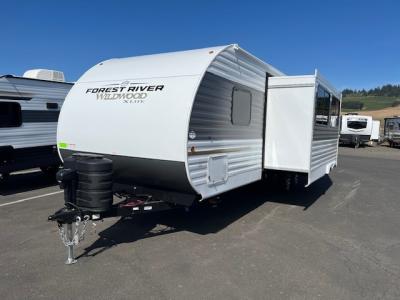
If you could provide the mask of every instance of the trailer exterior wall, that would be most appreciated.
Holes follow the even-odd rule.
[[[389,135],[391,132],[395,132],[400,133],[400,117],[389,117],[384,119],[384,133],[385,137],[389,137]]]
[[[109,60],[96,65],[85,73],[77,82],[67,98],[60,117],[57,135],[60,154],[64,158],[76,152],[99,153],[114,161],[114,182],[174,192],[196,194],[189,181],[186,164],[188,131],[191,108],[200,82],[209,65],[226,46],[203,49]],[[100,91],[111,87],[124,88],[123,93],[108,93],[127,96],[126,90],[130,87],[141,89],[146,86],[164,86],[161,90],[149,91],[144,99],[129,101],[125,99],[106,100],[101,98]]]
[[[372,125],[371,139],[372,141],[376,141],[380,140],[380,121],[378,120],[373,120]]]
[[[256,59],[240,49],[233,47],[228,47],[217,56],[208,68],[197,92],[193,105],[189,127],[189,132],[196,132],[196,139],[188,139],[187,149],[188,153],[188,169],[191,182],[194,188],[204,199],[234,188],[256,181],[261,179],[262,174],[263,128],[263,117],[265,94],[266,66]],[[232,120],[233,108],[233,94],[234,88],[251,93],[251,108],[250,121],[248,125],[235,125]],[[223,179],[217,182],[213,182],[213,160],[219,158],[224,165],[218,172],[224,174]]]
[[[0,146],[11,146],[16,149],[52,145],[56,145],[56,133],[58,116],[64,100],[72,85],[67,83],[61,83],[39,80],[35,80],[9,76],[0,77],[0,102],[17,102],[21,106],[22,118],[22,123],[20,127],[0,128]],[[53,109],[49,109],[46,103],[56,103],[59,108]],[[28,100],[16,100],[19,98]]]
[[[329,174],[331,168],[337,165],[338,149],[339,135],[340,127],[339,120],[337,120],[336,126],[332,126],[331,121],[332,115],[330,110],[329,121],[327,125],[318,124],[314,118],[313,123],[313,138],[311,150],[310,172],[309,175],[308,184],[310,184],[326,174]],[[332,103],[332,97],[335,97],[341,101],[341,94],[338,92],[323,78],[319,75],[317,73],[315,77],[316,83],[316,87],[321,86],[331,94],[331,105]],[[314,99],[314,116],[316,107],[315,108],[316,99]],[[340,113],[334,117],[339,118]]]
[[[390,145],[396,145],[400,144],[400,117],[397,116],[389,118],[385,118],[384,122],[384,137],[389,141]]]
[[[67,98],[60,116],[60,120],[57,133],[59,145],[63,145],[62,149],[86,152],[94,152],[113,155],[170,161],[186,162],[186,152],[187,130],[193,100],[198,86],[206,69],[213,59],[224,48],[217,47],[206,49],[108,60],[96,65],[86,72],[77,82]],[[91,93],[95,89],[111,87],[142,86],[148,85],[164,85],[163,90],[149,92],[143,102],[126,102],[122,99],[112,100],[104,100],[98,99],[98,93]]]
[[[321,130],[321,128],[315,128],[314,131],[314,138],[312,143],[311,156],[310,170],[308,184],[310,184],[326,174],[329,174],[331,168],[337,165],[338,147],[338,129],[334,130],[329,130],[330,137],[326,136],[322,139],[315,139],[317,135],[326,134],[328,130]]]

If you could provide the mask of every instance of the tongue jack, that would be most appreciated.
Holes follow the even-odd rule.
[[[74,246],[73,242],[74,238],[73,232],[72,223],[69,223],[66,225],[67,229],[67,239],[69,240],[69,244],[67,247],[67,259],[65,263],[65,264],[70,265],[76,263],[77,261],[74,257]]]

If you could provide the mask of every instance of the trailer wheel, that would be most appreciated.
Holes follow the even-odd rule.
[[[41,171],[47,176],[51,177],[55,177],[55,176],[59,169],[59,166],[58,165],[56,166],[40,167]]]

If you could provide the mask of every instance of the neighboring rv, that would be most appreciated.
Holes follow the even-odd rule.
[[[389,142],[389,146],[391,147],[395,147],[400,145],[400,116],[393,116],[395,117],[385,118],[384,123],[384,135],[385,139]]]
[[[62,72],[41,69],[28,71],[21,77],[9,75],[0,76],[0,174],[3,179],[12,172],[32,168],[39,167],[46,173],[55,174],[61,162],[56,149],[56,130],[59,112],[66,96],[73,84],[64,82],[64,76]]]
[[[367,143],[371,140],[372,128],[373,124],[371,116],[366,116],[354,114],[349,114],[341,116],[340,144],[348,144],[353,145],[356,149],[362,144]]]
[[[317,73],[309,76],[288,76],[235,45],[196,50],[109,60],[100,63],[88,70],[75,84],[68,95],[60,115],[57,137],[59,151],[66,168],[58,173],[58,178],[65,190],[67,202],[66,207],[48,218],[63,224],[75,219],[84,220],[152,211],[167,207],[187,207],[225,192],[262,179],[264,172],[269,171],[299,175],[305,178],[305,185],[309,185],[329,172],[337,164],[341,94]],[[112,194],[117,193],[124,201],[114,205]]]

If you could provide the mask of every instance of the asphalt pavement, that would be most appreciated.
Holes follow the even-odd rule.
[[[66,251],[59,238],[56,224],[47,221],[48,216],[63,205],[63,196],[54,180],[35,170],[14,175],[0,185],[0,294],[2,299],[251,299],[400,299],[400,149],[366,147],[361,149],[341,148],[338,168],[306,189],[289,192],[281,191],[264,183],[256,183],[223,195],[223,202],[214,207],[207,206],[189,212],[172,211],[122,220],[114,218],[98,223],[95,230],[90,226],[85,240],[76,249],[78,263],[70,266],[64,265]]]

